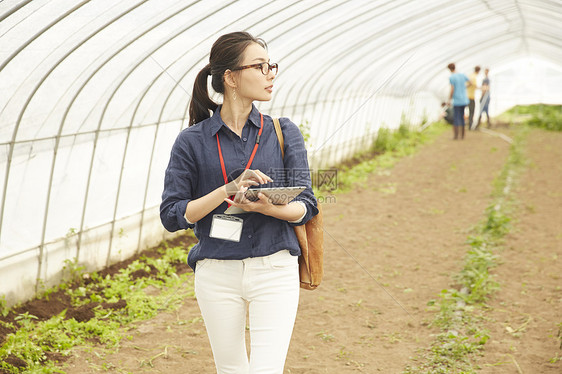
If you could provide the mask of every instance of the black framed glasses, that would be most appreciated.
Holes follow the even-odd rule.
[[[278,72],[278,64],[276,63],[270,64],[267,62],[261,62],[263,63],[259,63],[250,65],[246,65],[238,67],[231,69],[231,71],[244,70],[244,69],[255,68],[260,68],[263,75],[267,75],[271,70],[275,76]]]

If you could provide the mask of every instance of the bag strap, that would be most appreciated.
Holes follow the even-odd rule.
[[[275,129],[276,134],[280,145],[282,156],[284,159],[284,139],[279,120],[278,118],[274,118],[273,121]]]

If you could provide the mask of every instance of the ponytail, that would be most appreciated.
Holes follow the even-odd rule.
[[[217,105],[214,101],[210,99],[207,86],[207,80],[209,75],[211,75],[211,65],[208,64],[199,72],[195,80],[192,96],[189,108],[189,127],[205,119],[210,118],[210,114],[209,111],[216,111]]]

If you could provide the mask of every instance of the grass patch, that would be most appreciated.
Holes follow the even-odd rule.
[[[513,204],[510,194],[515,178],[523,164],[522,147],[528,128],[524,127],[519,130],[511,147],[508,159],[501,172],[494,182],[493,200],[486,210],[484,217],[466,240],[469,247],[462,270],[454,278],[457,287],[441,291],[438,300],[431,300],[427,305],[438,312],[431,326],[439,327],[440,331],[430,349],[414,359],[417,363],[406,367],[404,374],[436,374],[456,372],[468,373],[476,373],[478,369],[471,362],[471,358],[482,350],[489,337],[488,331],[481,327],[481,317],[487,297],[500,287],[489,271],[498,264],[498,257],[494,252],[501,245],[503,238],[511,229],[511,219]]]
[[[70,282],[46,291],[43,296],[33,301],[39,305],[62,305],[60,311],[55,310],[54,315],[46,315],[28,311],[24,312],[25,306],[16,307],[4,312],[0,322],[0,331],[9,331],[0,347],[0,373],[64,373],[60,365],[70,353],[72,348],[80,345],[101,344],[110,349],[117,348],[130,323],[151,318],[163,310],[174,310],[180,306],[184,298],[194,296],[193,285],[193,273],[188,271],[186,262],[188,250],[183,246],[170,246],[165,242],[157,248],[149,251],[149,255],[142,255],[112,272],[107,269],[92,274],[80,272],[78,267],[71,266],[75,278]]]
[[[533,127],[536,127],[551,131],[562,131],[562,105],[556,105],[537,104],[533,105],[517,105],[505,112],[497,118],[501,121],[511,123],[519,123]]]

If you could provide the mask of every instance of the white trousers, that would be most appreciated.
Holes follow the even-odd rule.
[[[286,249],[272,255],[241,260],[223,260],[205,259],[197,262],[195,274],[195,293],[207,330],[218,374],[282,374],[297,311],[299,296],[298,260],[296,256],[291,256]],[[248,361],[245,339],[246,315],[249,306],[250,358]]]

